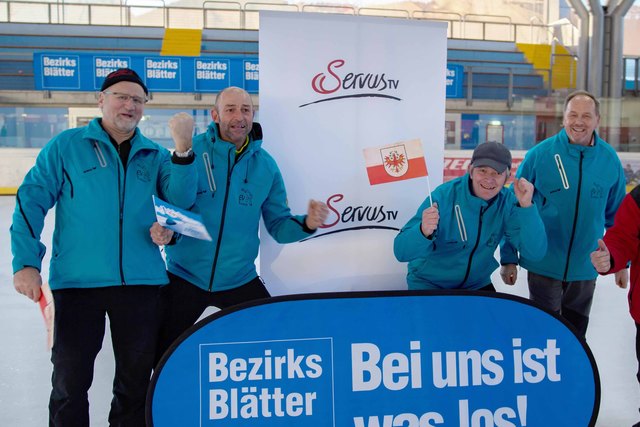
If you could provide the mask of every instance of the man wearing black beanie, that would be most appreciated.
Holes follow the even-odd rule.
[[[113,85],[119,82],[124,81],[132,82],[137,84],[141,86],[145,94],[148,95],[148,89],[140,78],[138,74],[133,70],[128,68],[122,68],[108,74],[103,83],[100,91],[103,92]]]
[[[92,382],[94,361],[101,347],[105,330],[105,316],[109,316],[116,370],[113,385],[113,397],[109,419],[110,426],[144,426],[146,392],[153,365],[158,329],[158,293],[160,286],[168,283],[164,261],[148,230],[156,219],[151,196],[156,196],[186,209],[195,202],[196,177],[191,150],[193,119],[185,113],[174,116],[169,123],[176,150],[172,158],[169,151],[143,136],[137,126],[143,114],[149,91],[136,72],[127,68],[114,71],[106,77],[99,94],[98,105],[103,115],[83,127],[67,130],[54,137],[43,149],[18,190],[11,233],[15,290],[36,302],[41,298],[41,261],[46,250],[40,239],[47,211],[56,205],[56,216],[49,281],[55,305],[52,389],[49,405],[50,426],[90,426],[87,394]]]

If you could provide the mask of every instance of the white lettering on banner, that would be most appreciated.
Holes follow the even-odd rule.
[[[364,417],[354,417],[354,427],[394,427],[398,426],[415,427],[433,427],[444,424],[444,419],[442,415],[436,412],[428,412],[418,416],[417,414],[407,413],[403,413],[396,415],[383,415],[381,425],[379,416],[369,416],[367,422],[365,423]]]
[[[63,57],[59,57],[55,58],[44,56],[43,59],[43,66],[70,67],[76,67],[77,63],[76,59],[69,58]]]
[[[356,343],[351,345],[352,371],[352,391],[369,391],[376,390],[382,385],[389,390],[401,390],[409,386],[414,389],[422,387],[421,346],[420,341],[410,341],[408,354],[394,352],[383,356],[378,346],[372,343]],[[504,354],[497,349],[461,351],[431,352],[431,365],[433,386],[439,389],[450,387],[493,386],[501,384],[504,380],[504,370],[501,365],[504,360]],[[560,349],[556,347],[556,339],[547,339],[545,348],[532,348],[522,349],[522,338],[512,338],[513,350],[514,384],[529,383],[538,383],[544,380],[559,382],[562,376],[557,372],[557,358],[560,354]]]
[[[301,355],[296,355],[294,349],[287,349],[286,355],[278,356],[271,356],[271,350],[265,350],[264,357],[236,358],[229,361],[227,353],[217,352],[209,354],[209,382],[221,382],[229,380],[237,382],[248,380],[257,381],[262,380],[281,379],[285,378],[290,379],[319,378],[322,374],[321,355],[313,354],[305,356]]]
[[[146,61],[146,67],[149,69],[171,69],[176,70],[180,67],[178,67],[178,63],[177,61],[167,60],[161,60],[159,61],[148,59]]]
[[[259,71],[259,64],[257,63],[245,62],[245,71]]]
[[[296,416],[313,416],[313,402],[317,397],[316,392],[292,392],[284,393],[279,386],[272,390],[266,387],[246,387],[223,389],[213,389],[209,391],[209,418],[213,420],[228,418],[244,418]],[[321,356],[316,354],[304,355],[296,355],[294,349],[287,349],[285,354],[280,356],[272,355],[272,350],[266,349],[262,357],[237,358],[229,359],[226,353],[220,352],[209,353],[209,382],[218,383],[230,380],[234,382],[291,379],[319,378],[322,374]]]
[[[96,77],[105,77],[112,72],[118,69],[119,68],[96,68],[95,74],[96,72]]]
[[[216,61],[207,61],[197,60],[196,63],[196,69],[199,70],[217,70],[226,71],[228,67],[226,62]]]
[[[176,79],[177,71],[170,71],[173,70],[178,70],[179,66],[178,61],[166,60],[158,60],[146,59],[146,78],[157,79],[171,80]]]
[[[254,72],[245,72],[245,80],[258,81],[259,79],[259,73],[256,71],[252,71]]]
[[[522,351],[521,346],[521,339],[515,337],[512,341],[514,349],[514,383],[520,384],[524,382],[531,383],[538,383],[544,380],[545,378],[553,382],[557,382],[561,380],[561,375],[557,372],[556,357],[560,355],[560,349],[556,347],[556,340],[548,339],[546,349],[530,348]],[[529,369],[526,372],[524,368]]]
[[[486,408],[477,408],[470,412],[469,400],[465,399],[458,401],[459,427],[523,427],[527,425],[527,419],[528,399],[526,395],[517,395],[516,400],[516,407],[503,406],[494,410]],[[368,416],[366,423],[364,416],[353,417],[353,427],[434,427],[445,424],[444,417],[439,412],[432,411],[421,414],[403,413],[396,415]]]
[[[283,344],[279,341],[257,349],[253,343],[248,348],[241,344],[229,345],[233,352],[221,351],[220,344],[214,344],[217,351],[205,350],[202,354],[202,378],[205,389],[202,389],[204,411],[202,415],[210,420],[225,420],[280,417],[312,417],[331,409],[333,390],[332,366],[330,358],[330,342],[327,338],[308,340],[299,347],[292,343]]]
[[[129,64],[127,60],[123,60],[118,58],[104,59],[100,58],[96,58],[95,66],[98,68],[107,68],[114,69],[125,68],[129,68]]]
[[[148,69],[147,72],[147,78],[166,79],[175,79],[176,77],[177,72],[173,71],[169,71],[161,69]]]
[[[373,343],[364,343],[352,344],[351,348],[352,366],[352,391],[369,391],[377,389],[381,383],[389,390],[402,390],[410,384],[413,389],[422,387],[420,352],[420,341],[410,341],[410,352],[408,356],[402,353],[391,353],[382,357],[382,366],[377,366],[381,359],[380,349]]]
[[[43,72],[44,76],[63,77],[73,77],[75,74],[75,69],[71,69],[52,67],[44,67]]]
[[[459,411],[460,427],[514,427],[527,425],[527,396],[523,395],[518,395],[516,401],[517,413],[512,407],[502,407],[498,408],[494,411],[484,408],[475,409],[470,415],[469,403],[468,399],[459,401]],[[517,424],[508,420],[516,420],[520,422]]]
[[[198,79],[209,80],[222,80],[226,79],[226,73],[224,72],[220,72],[205,70],[197,70],[196,73],[196,78]]]
[[[313,402],[317,397],[315,392],[297,393],[299,392],[284,393],[280,387],[275,387],[272,392],[269,388],[248,387],[232,388],[228,391],[221,389],[214,389],[209,392],[210,401],[209,412],[209,420],[219,420],[227,418],[236,419],[282,417],[286,416],[295,417],[303,415],[308,416],[313,416]]]
[[[433,385],[438,388],[476,386],[485,385],[496,385],[501,383],[504,377],[504,370],[494,361],[503,361],[503,354],[497,350],[490,349],[481,353],[476,350],[452,352],[454,351],[447,351],[445,355],[446,363],[443,363],[442,356],[442,352],[432,352]],[[471,381],[469,378],[469,371],[471,371]]]

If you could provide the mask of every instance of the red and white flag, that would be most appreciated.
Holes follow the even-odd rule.
[[[373,185],[404,180],[426,176],[428,176],[428,172],[421,142],[419,139],[413,139],[379,147],[372,147],[363,149],[364,158],[370,185]]]

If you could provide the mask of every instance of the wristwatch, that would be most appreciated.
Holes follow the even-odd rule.
[[[187,151],[183,152],[174,151],[174,154],[179,158],[186,158],[190,156],[192,152],[192,148],[189,148]]]

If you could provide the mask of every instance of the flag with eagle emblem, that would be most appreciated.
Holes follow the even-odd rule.
[[[386,183],[427,176],[428,172],[421,142],[419,139],[413,139],[379,147],[375,147],[365,148],[363,151],[368,178],[371,185]]]

